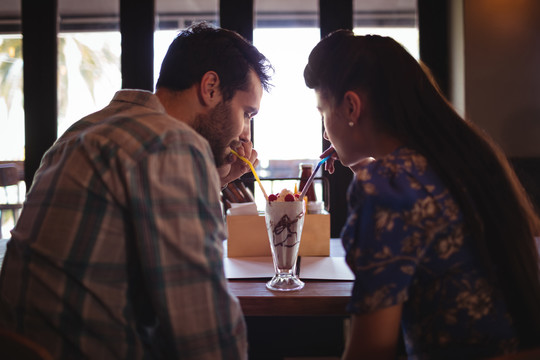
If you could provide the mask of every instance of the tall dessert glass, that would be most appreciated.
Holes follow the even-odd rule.
[[[284,202],[272,201],[266,203],[266,210],[265,217],[275,271],[275,275],[266,285],[267,289],[281,291],[290,291],[302,289],[305,284],[295,275],[298,250],[300,245],[301,235],[305,218],[305,205],[304,201],[288,201]]]

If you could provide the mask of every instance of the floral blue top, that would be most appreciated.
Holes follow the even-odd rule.
[[[370,164],[358,173],[349,188],[349,216],[342,233],[347,262],[356,276],[348,311],[357,314],[367,313],[403,303],[402,328],[408,359],[464,359],[485,357],[515,351],[518,345],[516,334],[500,292],[487,278],[480,267],[470,237],[465,228],[462,213],[449,192],[421,154],[402,146],[392,153]]]

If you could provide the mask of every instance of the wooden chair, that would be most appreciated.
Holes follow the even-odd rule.
[[[53,360],[52,356],[45,348],[22,335],[10,330],[4,329],[0,329],[0,358],[7,360]]]
[[[254,202],[254,196],[250,189],[246,187],[241,179],[238,179],[228,184],[225,188],[222,189],[222,202],[224,203],[225,211],[231,207],[231,203],[237,203]]]
[[[3,189],[3,194],[0,195],[0,238],[3,238],[1,225],[3,224],[6,211],[11,211],[13,218],[15,224],[18,219],[18,215],[23,205],[20,198],[20,194],[19,183],[21,180],[20,172],[16,164],[12,163],[6,163],[4,164],[0,164],[0,185]],[[8,189],[11,186],[17,186],[16,201],[10,201],[10,197]]]

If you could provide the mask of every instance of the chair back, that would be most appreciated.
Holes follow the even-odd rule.
[[[18,184],[20,180],[19,171],[17,166],[13,163],[6,163],[4,164],[0,164],[0,186],[4,187]]]
[[[9,218],[6,218],[6,212],[11,211],[13,222],[13,226],[17,222],[20,210],[22,209],[21,192],[19,185],[22,180],[21,172],[16,163],[2,163],[0,166],[0,188],[4,189],[0,195],[0,238],[3,238],[2,227]],[[8,190],[9,186],[16,186],[16,189],[12,188]]]

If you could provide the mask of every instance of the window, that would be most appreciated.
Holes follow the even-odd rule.
[[[303,73],[309,53],[319,40],[319,28],[261,28],[254,31],[254,43],[263,54],[268,57],[275,69],[272,82],[274,86],[269,92],[263,95],[260,111],[254,122],[254,144],[259,154],[260,168],[260,176],[264,178],[293,178],[299,176],[299,164],[304,162],[313,163],[318,162],[318,156],[322,151],[322,126],[320,114],[316,108],[316,100],[313,91],[307,88],[304,82]],[[275,193],[286,187],[292,190],[294,185],[290,182],[272,182],[266,193]],[[320,200],[323,191],[317,185],[317,192]]]
[[[353,0],[353,14],[354,34],[361,35],[374,34],[391,37],[403,45],[414,58],[419,59],[419,38],[418,29],[416,21],[417,15],[417,9],[416,0],[387,0],[379,1],[375,4],[360,0]]]
[[[260,156],[259,175],[263,178],[291,178],[299,176],[299,163],[307,162],[316,163],[322,150],[322,127],[313,92],[304,85],[303,71],[309,53],[319,40],[318,0],[291,0],[278,2],[274,0],[254,0],[256,16],[255,20],[254,43],[269,59],[275,68],[274,86],[269,93],[264,94],[260,111],[254,122],[254,142]],[[121,85],[120,60],[120,35],[118,31],[118,1],[109,2],[104,9],[91,9],[90,5],[65,0],[58,2],[61,16],[59,42],[59,116],[58,133],[60,134],[75,121],[107,104],[114,93]],[[21,38],[20,34],[0,35],[0,128],[0,160],[24,160],[24,112],[23,108]],[[416,0],[388,0],[373,2],[353,0],[354,30],[357,34],[373,33],[392,36],[418,58],[418,31],[416,27]],[[162,59],[171,41],[179,30],[188,26],[195,21],[203,20],[218,23],[218,0],[212,0],[186,3],[156,0],[157,28],[155,35],[154,80],[157,80]],[[293,188],[292,183],[276,183],[266,192],[278,192],[283,187]],[[317,197],[322,198],[322,185],[319,181],[316,185]],[[262,194],[255,186],[256,198],[261,198]]]
[[[120,88],[121,83],[120,64],[120,34],[116,32],[87,32],[83,33],[59,33],[58,50],[58,134],[60,135],[73,123],[83,116],[99,109],[109,102],[115,90]],[[0,76],[2,80],[0,86],[0,126],[2,130],[0,134],[0,160],[24,160],[24,117],[22,81],[23,77],[22,41],[21,35],[0,35]]]
[[[22,77],[23,70],[22,49],[22,36],[19,34],[11,35],[5,34],[0,36],[0,130],[0,161],[5,160],[24,160],[24,113],[23,106]]]
[[[117,0],[102,2],[98,6],[90,1],[85,3],[63,0],[58,3],[60,18],[60,32],[58,36],[58,125],[57,132],[59,136],[72,124],[81,118],[104,107],[109,102],[116,91],[121,88],[121,71],[120,67],[121,41],[118,13],[119,4]],[[0,162],[25,161],[25,131],[24,126],[22,37],[20,33],[20,1],[2,2],[0,9]],[[200,2],[176,2],[156,0],[157,28],[175,30],[155,31],[155,78],[157,78],[162,59],[172,39],[180,28],[185,28],[193,22],[202,20],[217,23],[218,5],[217,0]],[[4,224],[0,224],[7,235],[14,222],[6,217]],[[21,194],[25,194],[24,183],[20,183]],[[11,197],[15,195],[10,192],[7,196]]]
[[[254,147],[258,151],[260,164],[259,174],[261,178],[272,179],[298,178],[301,163],[317,163],[319,155],[322,151],[322,128],[321,117],[316,107],[316,100],[313,92],[304,85],[303,72],[310,52],[320,39],[320,31],[318,25],[318,2],[314,0],[290,3],[278,9],[271,0],[260,0],[255,2],[256,14],[253,43],[270,61],[275,71],[272,81],[273,87],[270,92],[263,95],[260,110],[254,120]],[[267,193],[279,193],[284,187],[293,190],[297,180],[281,180],[279,181],[262,181]],[[259,208],[264,208],[264,198],[260,190],[256,185],[255,196]],[[318,199],[322,199],[322,189],[320,181],[315,181],[315,188]]]
[[[318,21],[318,2],[313,0],[283,2],[278,10],[271,0],[257,0],[255,4],[256,14],[254,36],[254,45],[268,58],[275,68],[273,80],[274,87],[270,92],[263,95],[260,111],[254,121],[254,145],[259,154],[260,166],[259,177],[269,179],[293,178],[299,175],[299,165],[304,162],[316,164],[322,151],[322,128],[321,117],[316,108],[315,94],[304,85],[303,72],[310,52],[320,39],[320,33]],[[389,0],[374,2],[355,0],[353,21],[355,34],[377,34],[392,37],[405,46],[414,57],[418,59],[418,30],[416,26],[416,0]],[[283,188],[293,189],[295,180],[264,182],[266,193],[277,193]],[[255,185],[255,197],[259,208],[264,207],[264,199],[261,191]],[[323,180],[314,182],[318,200],[322,200],[322,189],[324,185]],[[320,169],[318,176],[323,173]]]
[[[5,162],[20,161],[24,160],[24,118],[22,84],[22,37],[20,34],[0,35],[0,163]],[[9,203],[13,204],[20,203],[20,199],[24,199],[25,187],[22,181],[18,186],[9,186],[0,188],[0,203],[5,204]],[[9,237],[9,232],[14,226],[15,219],[11,210],[4,210],[1,215],[0,230],[1,237]],[[13,210],[17,212],[20,210]]]
[[[58,72],[59,76],[58,91],[58,137],[62,134],[68,127],[81,118],[100,109],[109,103],[114,94],[121,86],[121,78],[120,61],[121,45],[120,33],[116,31],[103,31],[99,32],[78,32],[60,33],[58,40]]]

